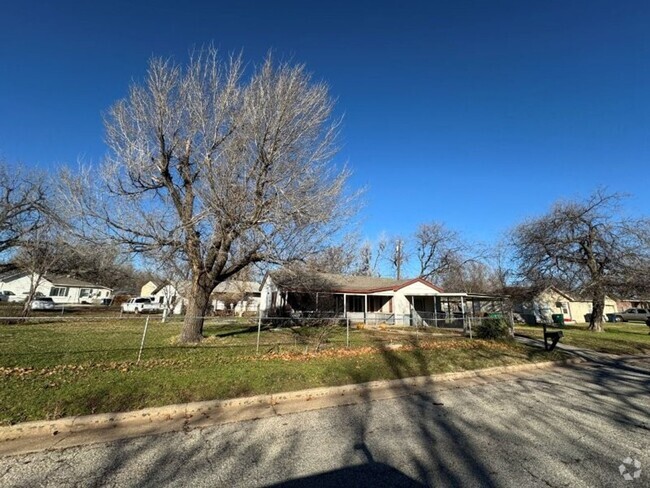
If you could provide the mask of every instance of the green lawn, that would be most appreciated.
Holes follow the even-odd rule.
[[[645,354],[650,353],[650,328],[640,322],[627,322],[623,323],[612,323],[604,324],[604,331],[600,333],[588,332],[586,324],[568,325],[561,328],[564,332],[564,336],[561,340],[562,343],[612,354]],[[533,337],[542,338],[542,326],[517,325],[516,329],[517,333]],[[561,330],[553,328],[552,330]]]
[[[160,324],[160,317],[151,316],[141,362],[136,364],[145,317],[94,319],[79,317],[78,321],[61,323],[52,316],[44,322],[15,325],[0,325],[0,423],[9,424],[24,421],[103,412],[122,411],[181,402],[227,398],[316,387],[431,374],[561,358],[563,353],[549,353],[512,342],[488,342],[421,331],[417,341],[414,335],[390,331],[350,330],[350,349],[345,348],[345,327],[335,328],[320,351],[316,350],[313,334],[304,328],[262,331],[259,356],[255,352],[256,329],[254,320],[215,319],[207,322],[205,332],[207,339],[199,346],[178,346],[176,341],[180,328],[179,322]],[[386,343],[402,344],[403,350],[386,350]]]

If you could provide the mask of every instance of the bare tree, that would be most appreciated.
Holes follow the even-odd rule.
[[[465,263],[476,260],[478,256],[469,256],[470,247],[462,240],[457,232],[438,222],[431,222],[419,226],[414,236],[414,242],[419,268],[419,276],[433,281],[440,280],[443,276],[459,270]]]
[[[196,342],[202,339],[203,321],[213,288],[250,264],[263,261],[279,263],[299,258],[327,243],[333,232],[342,226],[351,207],[344,191],[349,171],[335,169],[331,163],[336,151],[337,122],[332,120],[333,101],[324,82],[314,82],[303,66],[276,65],[270,57],[244,82],[240,57],[222,63],[213,47],[194,55],[185,69],[169,60],[153,59],[145,83],[133,85],[127,98],[113,105],[106,118],[107,142],[111,152],[99,176],[108,192],[82,192],[93,178],[79,178],[68,193],[73,201],[83,194],[84,223],[139,252],[167,250],[183,254],[191,273],[189,301],[181,335],[182,342]]]
[[[358,257],[358,252],[355,244],[357,240],[354,236],[346,236],[343,244],[329,246],[305,260],[308,267],[317,271],[322,272],[340,274],[347,274],[354,273]]]
[[[619,206],[622,196],[599,190],[584,201],[557,202],[547,214],[524,223],[514,229],[512,241],[521,276],[532,283],[554,280],[573,284],[573,289],[591,296],[593,304],[589,330],[601,331],[606,293],[629,292],[637,289],[647,281],[644,275],[649,270],[650,256],[650,224],[647,219],[635,219],[620,217]]]
[[[35,173],[25,173],[18,168],[10,167],[5,161],[0,161],[0,254],[15,247],[25,236],[37,228],[42,219],[45,208],[48,193],[42,175]]]
[[[65,241],[58,222],[52,219],[48,218],[40,221],[38,226],[22,237],[18,245],[18,250],[13,260],[18,269],[30,273],[30,288],[23,307],[22,316],[28,316],[31,310],[31,304],[45,275],[54,269],[63,255],[59,249]]]

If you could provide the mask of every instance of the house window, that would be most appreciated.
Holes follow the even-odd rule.
[[[64,296],[68,296],[68,287],[52,287],[50,291],[50,296],[55,297]]]
[[[89,297],[90,297],[92,293],[92,289],[82,288],[80,291],[80,298]]]

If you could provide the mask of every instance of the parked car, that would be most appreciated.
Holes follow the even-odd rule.
[[[640,321],[644,322],[650,319],[650,310],[646,309],[638,308],[631,308],[624,311],[616,314],[616,322],[625,321]]]
[[[8,301],[11,302],[16,302],[21,303],[26,301],[29,297],[30,292],[22,292],[22,293],[10,295]],[[39,292],[34,293],[34,298],[38,298],[46,296]]]
[[[55,310],[55,303],[51,297],[42,296],[33,299],[30,305],[31,310]]]
[[[7,290],[3,290],[5,291],[0,291],[0,302],[7,302],[11,301],[10,298],[11,297],[16,295],[11,291]]]
[[[157,304],[152,302],[151,298],[141,297],[131,298],[126,302],[121,305],[121,309],[123,313],[149,313],[160,312],[161,310]]]

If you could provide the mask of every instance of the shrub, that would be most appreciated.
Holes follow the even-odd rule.
[[[507,322],[500,318],[485,318],[481,323],[474,327],[474,334],[477,338],[484,339],[501,339],[509,337],[509,328]]]

